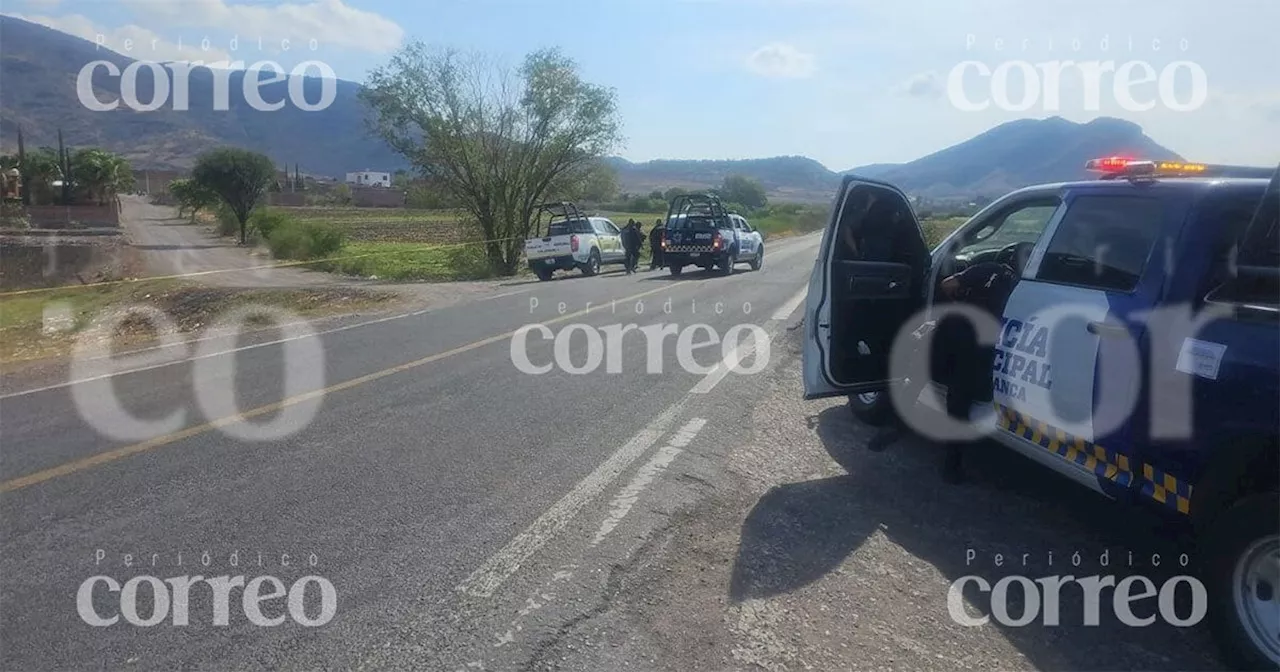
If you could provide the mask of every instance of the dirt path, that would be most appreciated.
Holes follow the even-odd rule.
[[[265,250],[255,250],[215,237],[203,226],[178,217],[175,208],[150,204],[141,196],[124,196],[121,223],[130,242],[141,253],[148,272],[153,275],[177,275],[200,274],[193,277],[203,284],[225,287],[310,287],[353,283],[326,273],[295,268],[262,268],[274,263]]]
[[[127,239],[141,255],[148,273],[155,276],[190,275],[192,280],[205,285],[232,288],[275,288],[354,287],[392,291],[414,307],[437,307],[486,297],[526,284],[512,279],[437,283],[383,283],[310,270],[300,267],[270,268],[275,262],[266,250],[243,247],[231,241],[217,237],[204,226],[179,217],[175,207],[150,204],[145,196],[122,196],[123,209],[121,223]]]

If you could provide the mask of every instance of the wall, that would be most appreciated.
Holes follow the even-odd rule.
[[[300,207],[306,205],[306,192],[268,192],[268,204],[273,206],[288,207]]]
[[[398,208],[405,207],[407,196],[404,190],[375,187],[356,187],[352,186],[352,204],[357,207],[387,207]]]
[[[93,282],[116,279],[127,276],[137,269],[136,252],[117,235],[109,236],[53,237],[0,235],[0,257],[5,260],[0,266],[0,289],[6,290]]]
[[[26,210],[32,228],[79,228],[88,227],[119,226],[119,209],[114,205],[73,205],[69,206],[55,205],[41,205],[37,206],[28,206]]]

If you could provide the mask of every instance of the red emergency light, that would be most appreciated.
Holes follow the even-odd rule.
[[[1113,172],[1122,172],[1130,164],[1135,162],[1134,159],[1116,156],[1089,160],[1086,165],[1086,170],[1108,173]]]
[[[1136,177],[1147,176],[1163,176],[1167,177],[1205,175],[1211,166],[1202,163],[1140,160],[1124,157],[1114,156],[1087,161],[1086,170],[1103,173],[1105,177],[1132,176]]]

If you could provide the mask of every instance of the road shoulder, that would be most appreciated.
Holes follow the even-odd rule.
[[[708,479],[705,497],[675,513],[612,582],[606,608],[574,624],[532,662],[535,669],[615,669],[624,665],[656,670],[723,669],[1219,669],[1205,629],[1163,625],[1127,629],[1104,616],[1101,627],[1082,626],[1079,596],[1063,594],[1062,626],[962,626],[949,615],[946,596],[952,581],[967,575],[983,576],[993,584],[1004,576],[1087,575],[1143,571],[1098,568],[1097,556],[1108,549],[1114,557],[1157,551],[1176,557],[1179,547],[1148,528],[1145,518],[1115,515],[1112,504],[994,446],[969,461],[971,482],[956,487],[941,484],[938,448],[916,439],[880,455],[861,448],[871,430],[855,422],[842,400],[800,402],[797,333],[776,344],[790,356],[761,384],[768,388],[751,415],[751,438],[727,451],[723,469]],[[1028,568],[993,565],[996,554],[1029,562]],[[1010,594],[1010,614],[1023,614],[1024,602]],[[968,614],[977,615],[975,596],[965,590]],[[1079,568],[1067,565],[1076,550],[1086,557]]]

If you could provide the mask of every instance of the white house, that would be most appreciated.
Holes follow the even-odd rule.
[[[386,188],[390,188],[392,185],[391,173],[365,170],[359,172],[347,173],[345,181],[349,184],[359,186],[377,186]]]

